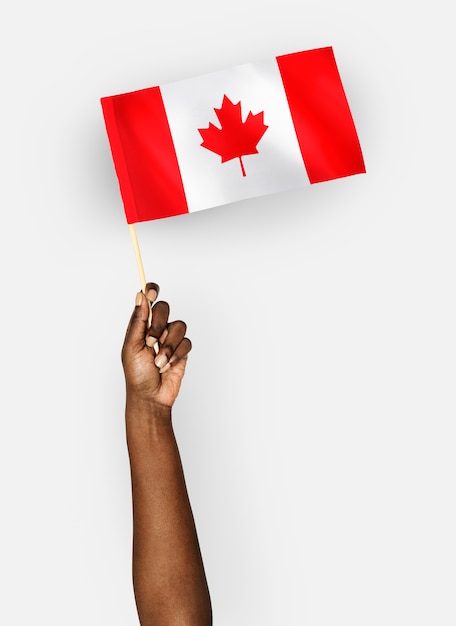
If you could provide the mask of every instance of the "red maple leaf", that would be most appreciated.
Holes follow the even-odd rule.
[[[217,127],[210,122],[208,128],[198,130],[203,140],[201,146],[221,156],[222,163],[239,157],[243,176],[246,176],[241,156],[259,153],[256,147],[268,127],[263,122],[263,111],[254,115],[250,111],[244,123],[242,122],[241,111],[241,101],[234,105],[226,95],[224,95],[221,108],[214,110],[222,128]]]

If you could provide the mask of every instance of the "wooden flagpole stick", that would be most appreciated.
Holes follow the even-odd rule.
[[[132,239],[137,265],[141,283],[142,291],[145,295],[146,281],[145,274],[138,241],[134,224],[132,222],[129,227]],[[149,308],[149,313],[148,326],[150,326],[152,314],[152,304]],[[157,340],[154,346],[155,353],[158,353],[159,348]]]
[[[146,281],[141,255],[135,228],[133,223],[129,225],[130,232],[132,239],[135,255],[143,293],[145,293]]]

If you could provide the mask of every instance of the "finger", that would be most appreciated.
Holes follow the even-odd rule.
[[[169,370],[171,367],[176,365],[180,361],[187,358],[188,354],[192,348],[191,340],[186,337],[180,342],[173,354],[170,358],[168,363],[161,368],[159,373],[162,374]]]
[[[158,296],[160,289],[157,283],[147,283],[145,287],[144,292],[148,301],[151,303],[155,302]]]
[[[166,327],[165,329],[159,338],[159,341],[160,345],[164,343],[168,334],[168,330]]]
[[[150,326],[147,333],[146,343],[150,348],[155,344],[167,326],[169,314],[169,307],[168,302],[160,301],[153,306],[151,315]]]
[[[181,342],[184,339],[187,328],[185,322],[179,320],[170,323],[167,327],[167,333],[164,341],[161,345],[158,353],[155,359],[155,363],[158,368],[161,369],[167,364]]]
[[[136,296],[135,305],[126,333],[124,344],[125,347],[141,348],[144,347],[145,337],[147,330],[149,311],[149,306],[146,298],[142,292],[139,292]]]

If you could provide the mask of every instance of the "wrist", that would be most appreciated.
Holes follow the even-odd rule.
[[[151,422],[168,426],[170,425],[172,416],[171,407],[159,403],[149,397],[127,389],[126,398],[126,416],[127,422],[143,423],[151,423]]]

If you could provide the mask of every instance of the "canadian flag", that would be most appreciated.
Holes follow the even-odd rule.
[[[365,172],[364,162],[358,138],[331,47],[278,56],[274,60],[252,63],[164,85],[100,99],[128,224],[156,219],[195,211],[292,188]]]

